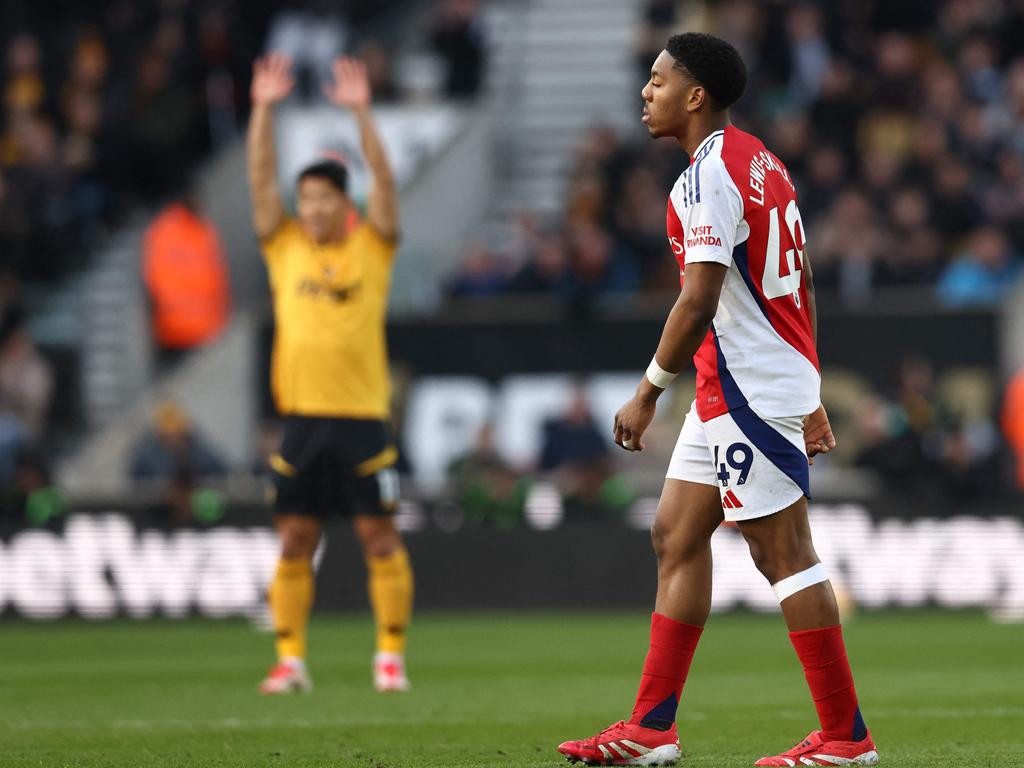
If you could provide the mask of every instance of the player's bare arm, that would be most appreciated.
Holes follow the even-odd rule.
[[[836,447],[836,441],[830,425],[828,417],[823,404],[805,418],[804,423],[804,439],[809,463],[814,464],[813,457],[819,454],[825,454]],[[813,274],[806,247],[802,253],[802,270],[806,292],[806,299],[816,346],[818,339],[818,326],[816,312],[816,300]]]
[[[255,60],[250,94],[252,103],[247,139],[248,172],[254,227],[259,238],[264,239],[274,233],[284,220],[285,212],[280,193],[277,176],[277,163],[273,132],[273,112],[275,105],[289,94],[294,84],[290,60],[282,54],[272,53]]]
[[[334,82],[326,88],[326,95],[331,102],[352,112],[358,124],[363,155],[371,175],[371,184],[368,197],[367,216],[369,224],[384,238],[395,241],[398,237],[398,208],[397,193],[394,177],[372,115],[371,106],[372,95],[365,66],[359,59],[344,57],[336,60],[333,65]]]
[[[719,299],[727,270],[724,265],[711,262],[696,262],[686,266],[686,275],[684,285],[666,321],[654,359],[662,369],[674,374],[683,369],[699,348],[717,311]],[[655,413],[657,399],[664,390],[651,382],[645,374],[633,398],[622,407],[616,415],[614,425],[615,442],[627,450],[642,450],[644,446],[642,438]]]

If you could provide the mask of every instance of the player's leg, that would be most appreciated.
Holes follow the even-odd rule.
[[[675,763],[681,755],[675,723],[677,707],[695,650],[710,610],[712,569],[710,539],[724,517],[702,423],[691,408],[674,451],[652,529],[652,542],[658,562],[658,589],[652,621],[649,647],[634,708],[629,721],[621,722],[586,740],[564,742],[557,749],[571,761],[583,761],[589,764],[662,765]]]
[[[354,529],[362,547],[367,568],[368,594],[376,625],[376,648],[373,663],[375,687],[381,691],[403,691],[409,688],[404,661],[407,631],[411,618],[414,588],[413,573],[408,555],[394,519],[399,499],[398,475],[394,467],[398,455],[386,426],[381,421],[348,424],[351,436],[358,439],[362,454],[349,470],[357,513],[353,518]]]
[[[715,420],[712,430],[712,446],[719,458],[725,518],[735,520],[749,547],[754,564],[776,590],[796,653],[798,653],[822,726],[787,753],[759,761],[758,765],[829,764],[873,764],[878,759],[861,715],[842,636],[838,607],[824,567],[814,549],[807,513],[808,473],[800,419],[763,419],[746,406]]]
[[[277,514],[275,518],[275,525],[281,544],[281,552],[269,590],[268,596],[276,641],[277,664],[259,687],[262,693],[287,693],[299,690],[308,690],[313,687],[306,668],[308,622],[314,595],[314,579],[312,559],[321,535],[321,522],[316,518],[308,515],[292,514]]]
[[[790,632],[796,632],[837,625],[839,621],[838,607],[830,584],[814,548],[808,519],[806,498],[800,498],[794,504],[779,512],[766,516],[738,522],[738,526],[746,541],[755,565],[759,571],[777,591],[789,595],[784,598],[780,595],[782,612]],[[808,575],[786,584],[780,584],[783,580],[811,571]]]
[[[312,560],[321,536],[321,521],[314,516],[298,514],[280,514],[275,517],[275,527],[281,543],[281,554],[270,590],[270,599],[277,640],[278,658],[291,657],[305,659],[307,648],[306,638],[308,621],[314,595],[314,584]]]
[[[808,521],[806,499],[802,498],[788,508],[768,516],[740,522],[739,526],[748,544],[756,566],[776,591],[790,632],[790,638],[803,667],[806,680],[816,707],[821,727],[788,752],[772,757],[763,758],[756,764],[785,766],[808,761],[812,764],[833,765],[842,760],[854,765],[872,765],[878,762],[877,752],[861,714],[843,639],[836,600],[825,570],[815,553]]]
[[[650,643],[633,712],[629,722],[665,731],[674,725],[681,693],[701,632],[710,612],[712,580],[711,536],[721,523],[723,516],[718,490],[712,485],[669,478],[665,483],[652,530],[652,542],[658,565],[658,588],[651,628]]]
[[[376,628],[376,646],[373,663],[375,688],[382,691],[408,691],[409,685],[405,670],[404,656],[408,626],[411,620],[414,586],[411,564],[400,534],[395,525],[393,516],[358,515],[354,519],[354,526],[363,549],[368,571],[368,592]]]
[[[314,595],[314,578],[312,560],[321,536],[321,521],[312,514],[316,511],[317,455],[320,436],[314,420],[291,417],[286,421],[281,451],[270,459],[274,474],[274,524],[281,546],[279,559],[268,592],[268,599],[276,640],[277,664],[260,686],[261,692],[269,694],[289,693],[313,688],[306,666],[308,624]]]

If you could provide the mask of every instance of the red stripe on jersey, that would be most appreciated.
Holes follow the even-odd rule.
[[[800,253],[804,244],[802,226],[798,221],[793,224],[799,242],[794,243],[786,213],[791,202],[796,203],[795,191],[787,180],[788,174],[783,165],[756,137],[730,126],[725,129],[721,153],[726,169],[742,196],[744,205],[744,218],[749,227],[749,236],[746,242],[750,282],[748,286],[755,294],[755,298],[764,310],[770,323],[781,338],[798,351],[820,370],[808,307],[806,286],[801,274],[797,294],[800,299],[798,306],[792,294],[768,298],[763,288],[770,234],[774,230],[778,237],[777,243],[779,279],[791,273],[786,251],[795,250],[793,269],[800,269]],[[757,163],[756,181],[751,163],[759,158],[767,158],[772,168]],[[777,220],[773,227],[772,209]]]
[[[666,222],[666,229],[669,243],[680,269],[680,287],[684,283],[685,254],[684,244],[685,240],[685,235],[681,221],[670,196],[667,203]]]
[[[718,375],[718,357],[713,337],[713,333],[710,329],[693,359],[697,371],[696,386],[697,412],[700,418],[706,421],[729,412],[721,387]],[[670,246],[680,268],[680,286],[685,283],[685,233],[680,219],[670,196],[668,201],[666,217],[666,229]]]
[[[697,410],[699,418],[704,422],[727,413],[729,409],[722,389],[718,369],[718,354],[714,339],[714,330],[709,330],[693,359],[697,371],[696,388]]]

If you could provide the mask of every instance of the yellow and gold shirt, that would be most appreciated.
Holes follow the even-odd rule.
[[[272,360],[271,385],[278,410],[283,414],[352,418],[387,418],[389,410],[390,386],[385,331],[386,306],[396,245],[377,234],[366,222],[359,224],[342,243],[319,246],[303,232],[298,222],[289,217],[261,246],[269,274],[276,326]]]

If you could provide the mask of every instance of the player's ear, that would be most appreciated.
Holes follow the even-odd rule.
[[[706,90],[702,85],[696,84],[688,88],[688,95],[686,103],[686,108],[688,112],[697,112],[705,102],[707,98]]]

